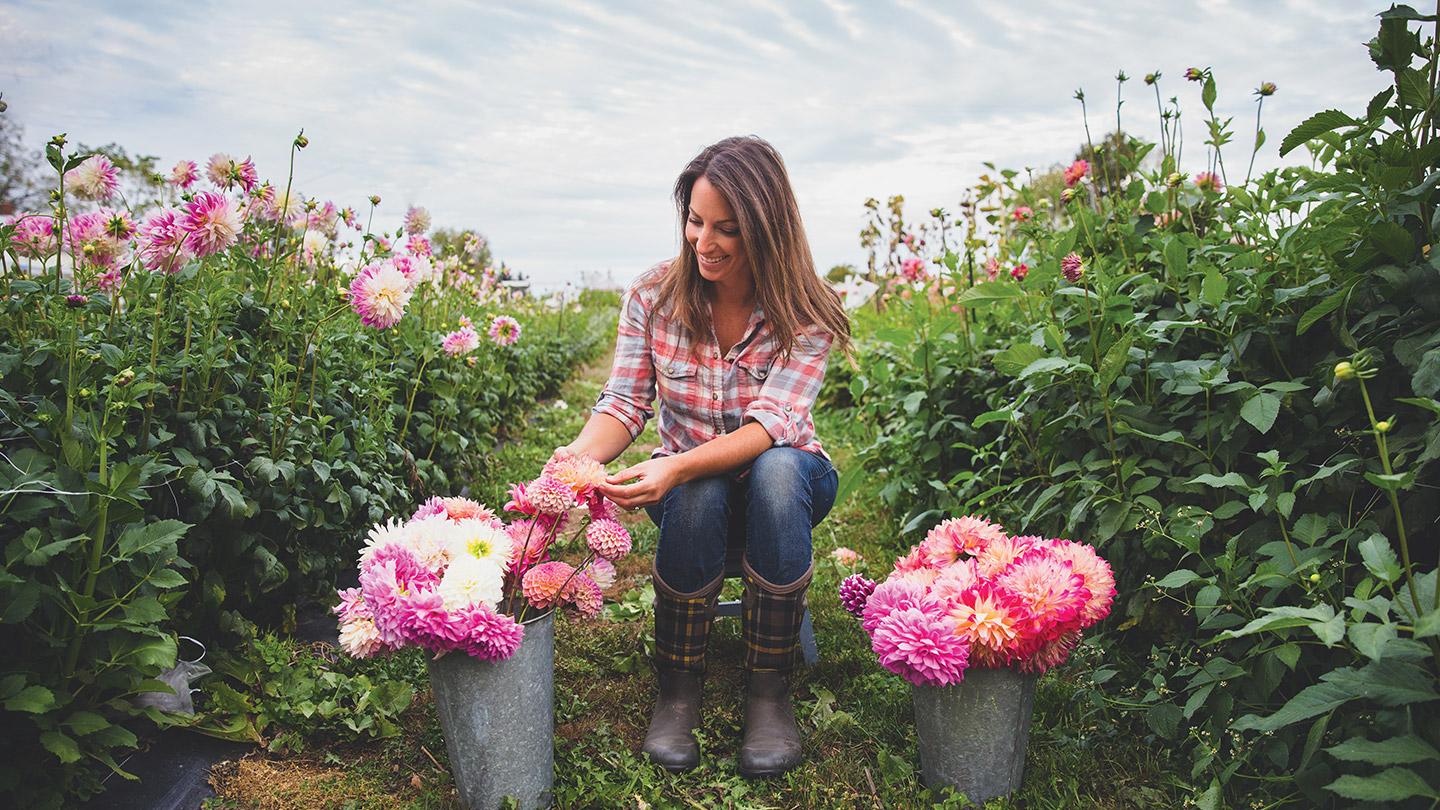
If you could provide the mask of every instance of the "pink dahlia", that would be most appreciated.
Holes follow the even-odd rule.
[[[1019,671],[1029,673],[1043,673],[1065,662],[1078,644],[1080,639],[1080,631],[1070,631],[1042,645],[1032,654],[1015,660],[1014,665]]]
[[[1064,278],[1069,282],[1073,284],[1079,282],[1084,273],[1085,269],[1082,259],[1076,252],[1070,252],[1061,260],[1061,271]]]
[[[447,651],[454,648],[465,636],[467,628],[458,615],[453,615],[445,609],[442,595],[434,587],[400,593],[396,601],[395,620],[401,636],[436,653]]]
[[[347,226],[360,231],[363,227],[358,221],[357,215],[353,207],[347,206],[339,210],[339,217]]]
[[[122,242],[129,240],[135,234],[137,229],[133,219],[128,211],[119,210],[108,208],[100,208],[97,213],[102,217],[104,233],[112,239]]]
[[[847,547],[838,547],[832,551],[830,556],[838,563],[843,566],[852,568],[864,561],[863,557],[856,551]]]
[[[866,601],[862,615],[862,625],[867,632],[872,632],[893,611],[931,602],[926,595],[926,585],[892,577],[876,585]]]
[[[978,554],[990,543],[1005,536],[1004,528],[982,517],[972,516],[946,519],[930,530],[926,539],[947,542],[953,547],[958,554],[973,556]]]
[[[976,557],[978,573],[982,579],[995,579],[1021,554],[1043,540],[1043,538],[1029,536],[1021,537],[1013,537],[1008,535],[990,542]]]
[[[437,496],[432,496],[423,503],[412,515],[410,521],[416,521],[428,517],[438,516],[447,514],[443,499]]]
[[[581,571],[575,574],[566,587],[563,596],[566,600],[574,603],[581,614],[586,617],[593,618],[599,615],[603,606],[603,595],[601,586]]]
[[[894,566],[894,573],[901,574],[927,567],[927,562],[919,546],[915,546],[908,552],[897,559]]]
[[[507,659],[513,655],[522,642],[524,630],[511,616],[498,613],[486,605],[480,604],[459,612],[462,626],[466,629],[464,647],[467,654],[481,660],[494,661]]]
[[[72,256],[77,264],[108,269],[115,267],[124,248],[123,244],[109,235],[106,230],[106,217],[102,211],[95,211],[75,216],[67,222],[65,240]]]
[[[332,610],[342,621],[348,621],[358,618],[371,618],[372,614],[364,601],[360,588],[341,589],[337,593],[341,600]]]
[[[619,507],[612,501],[595,491],[586,500],[586,505],[592,520],[618,519],[620,512]]]
[[[539,478],[527,485],[526,492],[530,501],[542,515],[557,515],[567,511],[576,504],[576,492],[569,484],[549,474],[542,474]]]
[[[1018,222],[1022,222],[1033,218],[1033,209],[1027,206],[1018,206],[1012,211],[1012,218]]]
[[[978,567],[975,559],[971,558],[956,562],[940,571],[930,585],[930,596],[943,600],[952,600],[979,581]]]
[[[442,350],[448,355],[453,357],[468,354],[479,347],[479,335],[472,328],[463,327],[443,336],[441,340]]]
[[[187,204],[181,225],[187,233],[185,247],[197,257],[201,258],[218,253],[236,242],[242,226],[239,215],[230,200],[223,195],[212,192],[200,192]]]
[[[912,257],[902,261],[901,274],[906,281],[913,282],[919,281],[923,279],[927,276],[924,263],[921,259]]]
[[[1087,627],[1096,623],[1109,614],[1116,592],[1113,571],[1107,562],[1089,545],[1058,539],[1046,542],[1045,547],[1057,560],[1069,563],[1072,571],[1080,575],[1090,595],[1081,612],[1082,625]]]
[[[547,462],[542,472],[562,481],[574,490],[578,500],[588,501],[595,492],[597,487],[606,482],[606,473],[603,465],[587,455],[571,453]]]
[[[1069,563],[1059,560],[1043,547],[1029,550],[1016,559],[995,582],[996,586],[1013,593],[1029,614],[1030,626],[1026,631],[1034,645],[1048,641],[1063,633],[1079,629],[1081,624],[1081,612],[1091,596],[1082,577],[1074,572]]]
[[[563,591],[576,570],[567,563],[558,560],[538,564],[525,573],[522,583],[523,594],[533,607],[543,609],[554,606],[565,598]]]
[[[178,273],[191,255],[184,245],[188,234],[182,224],[182,215],[178,210],[166,208],[153,215],[142,224],[139,231],[139,257],[143,265],[152,272]]]
[[[529,569],[538,563],[547,559],[549,542],[547,528],[533,519],[523,519],[510,524],[506,530],[512,540],[512,550],[509,568],[511,573]]]
[[[875,582],[857,573],[847,577],[840,583],[839,590],[840,601],[845,610],[858,618],[863,617],[866,604],[877,586]]]
[[[416,206],[410,206],[407,211],[404,218],[404,232],[411,235],[422,235],[430,229],[431,223],[431,216],[425,208]]]
[[[374,264],[368,265],[359,272],[352,281],[349,291],[351,305],[364,325],[379,329],[391,328],[402,319],[412,294],[408,280],[389,260]]]
[[[428,258],[433,256],[433,248],[429,240],[422,236],[411,236],[406,241],[405,248],[408,253],[415,256]]]
[[[1223,183],[1217,174],[1213,172],[1201,172],[1194,175],[1194,184],[1202,191],[1218,193],[1223,190]]]
[[[606,590],[613,586],[617,578],[617,571],[614,564],[609,560],[603,557],[596,557],[582,569],[581,573],[596,583],[602,590]]]
[[[15,225],[15,230],[12,234],[11,243],[20,254],[35,258],[40,258],[53,254],[56,248],[55,225],[54,221],[49,215],[30,214],[10,218],[7,223]]]
[[[94,281],[98,290],[109,293],[118,289],[123,282],[124,276],[122,271],[118,268],[113,268],[95,276]]]
[[[102,155],[97,154],[88,158],[78,166],[65,174],[65,185],[79,197],[100,201],[108,200],[117,192],[119,184],[117,169],[109,159]]]
[[[445,514],[451,521],[457,521],[471,519],[494,523],[498,520],[493,510],[477,501],[469,498],[459,497],[447,497],[440,500]]]
[[[175,164],[170,175],[166,181],[181,189],[188,189],[197,181],[199,176],[197,164],[193,161],[182,159]]]
[[[526,485],[522,483],[515,483],[510,485],[508,493],[509,499],[503,507],[504,511],[512,511],[527,515],[534,516],[538,514],[538,510],[529,497]]]
[[[1084,160],[1076,160],[1065,169],[1063,174],[1065,183],[1067,188],[1075,186],[1078,183],[1088,174],[1090,168],[1088,162]]]
[[[952,623],[913,607],[891,612],[876,628],[872,636],[872,648],[879,658],[881,665],[916,685],[949,686],[960,682],[969,659],[969,645],[955,631]]]
[[[631,536],[624,526],[615,520],[592,520],[585,532],[588,548],[600,557],[610,560],[615,560],[629,553],[632,546]]]
[[[494,342],[500,345],[512,345],[518,341],[521,333],[520,324],[511,316],[499,315],[493,319],[488,331],[489,335]]]
[[[997,279],[999,275],[1001,267],[997,258],[991,257],[986,263],[984,267],[986,274],[988,280],[993,281]]]
[[[1018,640],[1028,618],[1026,609],[1019,599],[1009,592],[985,583],[976,583],[973,587],[963,592],[951,604],[947,616],[954,624],[957,633],[969,641],[973,650],[983,648],[990,654],[986,656],[989,661],[1005,661],[1015,654]]]
[[[1029,270],[1028,264],[1023,263],[1019,263],[1010,270],[1011,277],[1017,281],[1022,281],[1027,277]]]

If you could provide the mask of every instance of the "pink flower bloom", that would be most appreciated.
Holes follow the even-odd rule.
[[[840,601],[845,610],[858,618],[863,617],[866,605],[871,595],[877,587],[875,582],[857,573],[846,577],[839,586]]]
[[[238,185],[247,192],[253,190],[258,182],[258,173],[252,160],[248,157],[243,161],[237,161],[225,153],[217,153],[211,157],[207,165],[207,177],[217,187],[223,189],[232,189]]]
[[[174,209],[162,209],[144,222],[140,229],[138,243],[140,260],[147,269],[153,272],[178,273],[191,255],[184,245],[188,234],[182,225],[182,214]]]
[[[194,161],[182,159],[175,164],[167,182],[181,189],[189,189],[198,179],[198,166]]]
[[[606,482],[606,473],[603,465],[586,455],[571,454],[546,462],[542,472],[563,482],[574,490],[577,500],[584,501],[590,499],[597,487]]]
[[[565,589],[564,597],[575,604],[581,615],[591,618],[598,616],[603,606],[603,593],[599,585],[582,572],[576,574]]]
[[[408,641],[418,644],[436,653],[452,650],[464,639],[468,630],[458,614],[453,615],[445,609],[441,595],[433,587],[401,593],[397,598],[396,621],[400,635]]]
[[[79,197],[100,201],[107,201],[117,192],[119,184],[117,169],[107,157],[97,154],[88,158],[78,166],[65,174],[65,186]]]
[[[1028,265],[1024,263],[1019,263],[1010,270],[1011,277],[1017,281],[1023,281],[1028,274],[1029,270]]]
[[[416,206],[410,206],[407,211],[404,218],[404,232],[411,235],[422,235],[430,229],[431,223],[431,216],[425,208]]]
[[[592,520],[585,532],[588,548],[601,557],[612,561],[629,553],[632,546],[631,536],[624,526],[615,520]]]
[[[580,572],[594,581],[601,590],[606,590],[613,586],[617,578],[617,570],[611,561],[602,557],[596,557]]]
[[[129,212],[107,208],[100,208],[97,213],[101,215],[104,230],[107,236],[115,240],[122,242],[129,240],[136,233],[136,226]]]
[[[342,621],[349,621],[358,618],[371,618],[372,614],[365,603],[359,588],[341,589],[337,593],[341,600],[332,610]]]
[[[123,281],[123,275],[120,269],[111,269],[97,275],[94,279],[97,289],[103,292],[112,292],[117,289]]]
[[[432,496],[421,505],[411,516],[410,521],[416,521],[428,517],[437,516],[446,514],[444,499],[437,496]]]
[[[365,266],[353,279],[349,289],[350,303],[364,325],[379,329],[387,329],[399,322],[403,317],[412,294],[409,281],[389,260]]]
[[[976,557],[977,569],[981,579],[992,579],[998,576],[1021,554],[1043,539],[1038,537],[1012,537],[1008,535],[991,541]]]
[[[1065,183],[1067,188],[1075,186],[1082,179],[1088,174],[1090,168],[1088,162],[1084,160],[1076,160],[1065,169],[1063,174]]]
[[[1033,209],[1027,206],[1018,206],[1013,210],[1012,215],[1013,219],[1018,222],[1022,222],[1033,218]]]
[[[513,574],[523,570],[527,570],[548,558],[548,531],[545,526],[531,519],[526,519],[513,522],[507,528],[507,532],[512,539],[512,548],[511,561],[509,571]]]
[[[997,258],[991,257],[985,264],[985,269],[987,280],[993,281],[997,279],[999,275],[1001,267]]]
[[[561,602],[566,595],[562,592],[575,570],[570,564],[558,560],[538,564],[525,573],[522,582],[522,587],[525,598],[537,609],[543,609],[554,606]]]
[[[453,521],[472,519],[496,523],[498,518],[492,509],[472,499],[461,497],[448,497],[441,500],[445,515]]]
[[[902,263],[901,270],[901,275],[906,281],[913,282],[919,281],[927,277],[927,274],[923,260],[916,258],[908,258]]]
[[[881,665],[916,685],[945,686],[960,683],[969,659],[970,646],[955,631],[952,623],[942,618],[932,616],[919,609],[911,607],[892,612],[877,626],[872,636],[872,648],[879,658]]]
[[[1085,270],[1083,262],[1078,253],[1070,252],[1061,260],[1061,271],[1064,278],[1071,283],[1077,283],[1082,277]]]
[[[468,354],[479,347],[479,335],[472,328],[463,327],[443,336],[441,340],[442,349],[448,355],[453,357]]]
[[[236,242],[242,226],[239,216],[228,197],[212,192],[200,192],[187,204],[181,225],[187,233],[185,245],[195,256],[201,258],[218,253]]]
[[[867,632],[873,632],[875,627],[893,611],[919,605],[928,605],[934,602],[927,597],[927,585],[893,577],[877,585],[867,600],[863,610],[862,625]]]
[[[492,341],[500,345],[512,345],[519,340],[521,332],[520,324],[512,317],[501,315],[493,319],[488,331]]]
[[[616,504],[597,492],[593,492],[586,500],[586,505],[592,520],[618,519],[621,511]]]
[[[1025,630],[1035,648],[1065,632],[1079,629],[1081,624],[1081,612],[1091,596],[1082,577],[1074,572],[1069,563],[1059,560],[1042,546],[1030,549],[1014,561],[995,582],[998,587],[1011,592],[1026,609],[1030,618],[1030,626]]]
[[[358,222],[358,218],[353,207],[346,206],[339,211],[339,217],[346,225],[354,229],[359,230],[364,227]]]
[[[979,553],[990,543],[1005,536],[1004,528],[983,518],[975,516],[965,516],[958,518],[950,518],[933,527],[927,535],[927,540],[935,539],[949,542],[958,554],[975,555]]]
[[[570,485],[551,475],[542,473],[541,477],[530,483],[526,488],[529,499],[540,513],[546,515],[556,515],[567,511],[576,504],[576,492]]]
[[[508,492],[510,499],[503,507],[504,511],[512,511],[531,516],[536,516],[539,512],[528,496],[526,484],[521,483],[515,483],[510,485]]]
[[[511,617],[497,612],[485,605],[482,604],[460,611],[461,623],[466,629],[464,645],[467,654],[481,660],[494,661],[507,659],[513,655],[523,640],[524,628]]]
[[[979,582],[978,566],[974,557],[946,566],[930,584],[930,595],[940,600],[954,600],[962,593]]]
[[[831,551],[831,556],[838,564],[848,567],[854,567],[863,561],[863,557],[856,551],[847,547],[839,547]]]
[[[428,257],[433,256],[433,249],[429,240],[422,236],[411,236],[406,241],[406,251],[415,256]]]
[[[55,222],[49,215],[28,214],[10,218],[7,222],[16,226],[11,238],[11,243],[21,255],[37,258],[53,255],[56,249]]]
[[[123,244],[112,237],[106,232],[106,218],[103,212],[96,211],[74,216],[67,222],[65,235],[66,245],[77,264],[108,269],[115,267],[124,248]]]
[[[896,574],[901,574],[926,567],[927,563],[921,550],[918,546],[913,548],[908,552],[897,559],[893,569]]]
[[[977,648],[983,648],[988,652],[987,661],[1007,661],[1016,653],[1017,642],[1029,616],[1022,602],[1006,590],[984,583],[976,583],[973,587],[961,593],[951,605],[947,617],[954,622],[956,632],[970,643],[973,651]]]
[[[1057,539],[1046,541],[1045,547],[1058,560],[1069,563],[1073,571],[1081,576],[1090,596],[1081,612],[1082,625],[1087,627],[1096,623],[1109,614],[1116,592],[1112,569],[1106,561],[1099,556],[1091,546],[1064,540]]]
[[[1218,193],[1223,190],[1223,183],[1217,174],[1213,172],[1202,172],[1194,175],[1194,183],[1201,191]]]
[[[1019,671],[1029,673],[1043,673],[1065,662],[1078,644],[1081,635],[1077,630],[1064,634],[1042,645],[1031,655],[1017,659],[1014,664]]]

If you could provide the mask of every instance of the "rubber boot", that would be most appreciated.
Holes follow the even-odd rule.
[[[666,585],[656,572],[654,579],[656,593],[655,614],[657,697],[642,751],[660,766],[671,772],[680,772],[698,766],[700,754],[694,731],[699,726],[706,646],[723,575],[693,593],[681,593]]]
[[[739,772],[746,778],[768,778],[783,774],[803,762],[802,742],[789,693],[789,676],[794,667],[801,623],[807,606],[806,594],[814,566],[789,585],[777,586],[763,579],[750,568],[747,561],[744,565],[745,596],[742,602],[742,633],[745,642],[747,675],[744,734],[739,753]]]

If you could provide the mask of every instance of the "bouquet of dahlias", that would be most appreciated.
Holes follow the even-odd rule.
[[[350,655],[363,658],[413,645],[441,654],[457,650],[483,660],[502,660],[511,657],[522,642],[525,617],[571,603],[586,617],[600,614],[603,590],[615,581],[614,561],[631,551],[631,535],[617,519],[618,508],[595,489],[605,478],[604,466],[585,456],[570,456],[548,463],[537,480],[512,486],[505,510],[518,516],[507,524],[485,505],[466,498],[430,498],[405,522],[395,519],[373,526],[359,557],[360,587],[339,591],[340,644]],[[579,565],[551,559],[551,552],[568,544],[557,542],[572,524],[571,511],[582,505],[588,512],[568,540],[586,539]]]
[[[860,619],[882,666],[917,685],[946,686],[960,682],[967,667],[995,668],[1008,667],[1027,673],[1041,673],[1065,661],[1085,630],[1108,614],[1115,595],[1113,572],[1090,546],[1061,539],[1008,535],[1001,527],[982,518],[970,516],[946,520],[930,531],[924,541],[897,560],[894,570],[879,585],[855,573],[840,584],[841,604]]]

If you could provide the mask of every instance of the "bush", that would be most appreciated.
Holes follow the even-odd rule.
[[[1210,164],[1192,179],[1180,174],[1173,141],[1113,150],[1129,180],[1120,187],[1091,176],[1051,204],[1009,172],[983,178],[954,219],[939,210],[915,239],[897,205],[866,232],[873,250],[884,232],[939,277],[918,286],[894,276],[876,306],[861,311],[864,361],[848,387],[880,434],[865,456],[871,469],[888,477],[885,496],[907,513],[906,531],[922,531],[944,514],[983,510],[1017,531],[1082,538],[1099,546],[1120,577],[1120,604],[1104,638],[1116,664],[1095,672],[1097,703],[1141,710],[1154,736],[1192,754],[1196,801],[1210,808],[1251,793],[1301,794],[1310,805],[1440,796],[1439,621],[1434,566],[1440,465],[1440,258],[1431,252],[1440,209],[1440,141],[1432,111],[1437,48],[1408,25],[1421,17],[1402,7],[1384,14],[1370,54],[1393,83],[1356,116],[1330,110],[1315,115],[1286,136],[1281,149],[1310,148],[1316,168],[1287,168],[1227,185],[1219,149],[1232,135],[1213,112],[1216,85],[1207,70],[1193,70],[1209,120]]]
[[[253,167],[217,156],[213,192],[166,192],[209,229],[178,226],[186,242],[168,240],[165,211],[83,210],[73,192],[105,196],[105,163],[65,153],[62,136],[52,141],[46,155],[62,181],[52,215],[22,215],[0,227],[0,414],[0,493],[5,566],[0,573],[0,639],[14,652],[0,668],[0,690],[7,726],[0,790],[19,791],[24,806],[48,806],[95,789],[98,765],[117,769],[114,752],[136,744],[134,695],[162,687],[152,678],[176,662],[175,633],[251,635],[256,622],[273,626],[293,616],[295,603],[331,591],[367,527],[431,494],[452,494],[482,467],[502,428],[567,376],[573,364],[596,353],[608,313],[558,311],[507,293],[476,257],[489,254],[475,234],[449,238],[450,250],[427,261],[422,216],[402,251],[393,246],[405,233],[373,234],[354,214],[255,182]],[[410,273],[404,318],[384,330],[361,324],[342,269],[359,245],[358,266],[390,261]],[[441,337],[466,317],[478,333],[461,355],[442,352]],[[524,336],[504,346],[484,336],[493,316],[516,316]],[[36,767],[55,779],[26,779]],[[152,722],[174,722],[149,709]]]

